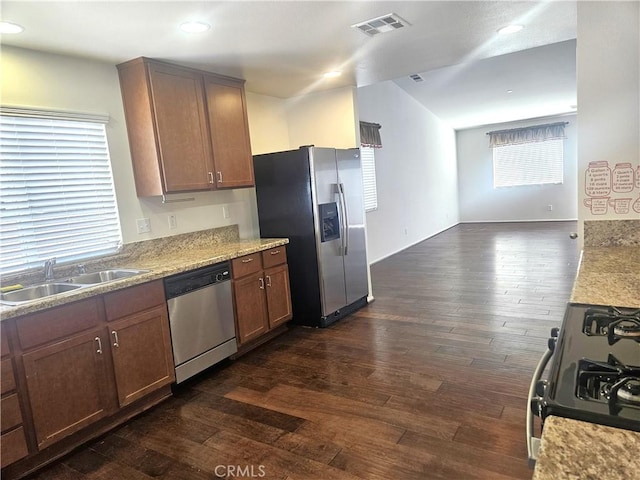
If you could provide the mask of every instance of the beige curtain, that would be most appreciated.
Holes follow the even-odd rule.
[[[489,143],[490,147],[494,147],[532,142],[537,142],[554,139],[565,138],[564,126],[568,123],[566,122],[554,123],[513,129],[488,132],[489,137]]]
[[[374,123],[364,122],[360,121],[360,138],[362,146],[377,148],[381,148],[382,146],[380,134],[381,125]]]

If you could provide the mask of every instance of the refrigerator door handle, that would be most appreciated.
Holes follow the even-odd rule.
[[[349,239],[349,223],[348,218],[346,198],[344,190],[344,184],[339,182],[338,186],[338,190],[340,199],[341,207],[343,214],[344,232],[345,230],[344,239],[344,253],[345,257],[348,253]]]

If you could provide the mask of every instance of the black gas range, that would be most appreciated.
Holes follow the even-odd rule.
[[[533,437],[533,415],[539,416],[542,420],[551,415],[565,417],[629,430],[640,431],[640,309],[632,308],[577,304],[568,304],[561,330],[553,329],[548,344],[548,349],[539,364],[531,384],[529,399],[527,426],[527,435],[530,459],[536,459],[539,439]],[[552,362],[548,380],[541,380],[542,373],[551,358]]]

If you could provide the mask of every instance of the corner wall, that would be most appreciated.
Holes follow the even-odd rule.
[[[571,220],[577,219],[577,134],[576,115],[567,115],[490,125],[456,132],[458,159],[458,167],[460,214],[460,222],[504,222],[527,221]],[[535,185],[493,189],[493,155],[486,133],[493,130],[508,129],[554,122],[567,121],[565,128],[563,185]],[[548,205],[552,205],[552,210],[548,211]]]
[[[440,232],[458,223],[458,196],[455,135],[454,130],[439,119],[394,83],[388,81],[358,89],[358,108],[360,120],[381,124],[382,148],[375,151],[378,195],[378,209],[366,214],[369,255],[370,264],[378,261]]]
[[[640,2],[578,2],[577,9],[578,42],[577,47],[577,87],[579,111],[578,174],[579,185],[578,189],[580,229],[584,220],[617,220],[640,219]]]

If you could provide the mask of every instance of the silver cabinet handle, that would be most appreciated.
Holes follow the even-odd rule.
[[[246,259],[244,259],[243,258],[242,263],[248,263],[254,260],[252,259],[254,258],[250,258]]]
[[[98,346],[98,348],[96,352],[99,354],[101,354],[103,353],[101,341],[100,337],[96,336],[94,340],[95,341],[97,342]]]
[[[267,287],[272,287],[272,283],[271,278],[268,274],[266,277],[267,281]]]
[[[264,290],[265,287],[264,280],[261,276],[259,279],[260,288],[259,286],[259,288]]]
[[[272,255],[276,255],[280,253],[280,250],[274,250],[276,251],[271,251],[270,254]]]
[[[221,171],[218,171],[217,174],[218,179],[218,183],[223,183],[223,175]]]
[[[113,346],[115,347],[119,347],[119,341],[117,331],[113,330],[111,333],[114,338],[114,341]]]
[[[214,181],[214,179],[213,172],[208,172],[209,179],[209,183],[212,184],[216,183]]]

